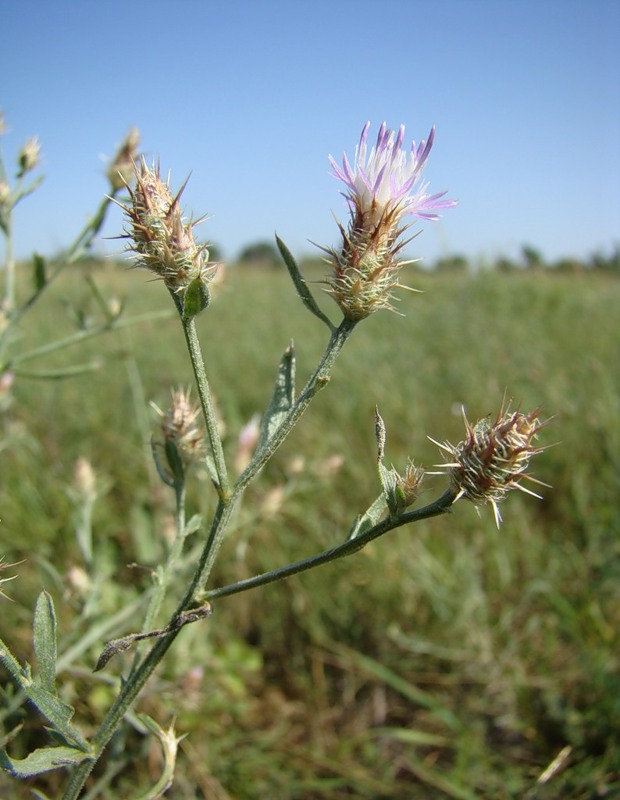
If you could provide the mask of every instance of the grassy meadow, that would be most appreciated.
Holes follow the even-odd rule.
[[[387,425],[386,462],[403,469],[409,457],[430,470],[444,459],[431,438],[455,443],[463,439],[462,404],[471,420],[497,413],[505,392],[527,411],[538,406],[554,421],[541,433],[540,444],[554,446],[532,460],[531,474],[548,484],[542,501],[514,491],[501,507],[504,523],[498,532],[491,509],[458,502],[451,514],[389,533],[355,556],[281,582],[215,602],[214,616],[185,630],[137,705],[165,726],[174,718],[181,741],[172,798],[219,800],[427,799],[592,798],[620,796],[620,369],[620,281],[601,275],[557,275],[542,271],[508,273],[413,274],[408,281],[424,294],[402,293],[398,315],[381,312],[360,324],[341,356],[329,385],[317,398],[293,434],[246,495],[214,571],[212,586],[251,576],[343,541],[353,519],[379,494],[374,433],[375,404]],[[66,335],[101,315],[84,278],[90,274],[105,295],[121,299],[127,316],[169,309],[171,313],[19,364],[11,405],[4,410],[0,481],[0,551],[18,578],[3,587],[13,600],[1,602],[0,633],[22,660],[31,658],[32,611],[41,587],[53,594],[59,619],[63,668],[58,680],[88,735],[111,702],[126,655],[93,676],[92,668],[105,642],[141,626],[140,600],[169,541],[173,496],[155,475],[148,441],[158,421],[147,402],[167,406],[171,388],[192,383],[181,330],[164,287],[139,271],[70,267],[22,324],[18,354]],[[327,330],[303,308],[285,271],[231,268],[198,325],[209,374],[225,430],[225,448],[232,459],[240,430],[269,401],[276,365],[292,338],[296,347],[298,384],[302,386],[324,348]],[[132,720],[115,739],[98,771],[104,799],[134,798],[155,782],[161,769],[159,746]],[[76,539],[76,511],[71,492],[75,462],[87,457],[96,473],[100,495],[93,510],[94,569],[85,572]],[[41,726],[16,703],[5,680],[3,732],[25,725],[13,748],[42,746]],[[209,479],[198,470],[192,480],[190,510],[208,516],[216,501]],[[61,772],[51,772],[31,784],[54,798],[65,783]],[[0,798],[30,798],[30,789],[0,776]],[[421,503],[440,495],[445,485],[441,477],[427,476]],[[97,368],[56,380],[43,374],[83,365]],[[204,534],[196,532],[187,549],[188,569]],[[338,309],[327,297],[320,303],[335,321]]]

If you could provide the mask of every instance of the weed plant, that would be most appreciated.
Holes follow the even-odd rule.
[[[620,287],[611,277],[479,273],[440,276],[415,272],[423,296],[405,295],[395,315],[381,312],[357,327],[329,384],[236,504],[208,588],[227,587],[342,544],[353,518],[381,489],[388,518],[390,483],[377,477],[377,448],[383,449],[375,408],[380,406],[390,463],[435,464],[442,460],[433,441],[462,439],[461,405],[470,417],[497,416],[497,398],[516,386],[523,409],[540,406],[555,418],[546,436],[560,442],[537,461],[536,478],[553,485],[539,502],[513,491],[499,529],[488,509],[458,502],[453,512],[396,528],[349,557],[220,599],[211,594],[214,615],[186,625],[140,694],[139,714],[130,705],[90,777],[84,797],[157,797],[175,779],[166,796],[182,798],[503,798],[612,797],[620,788],[618,629],[618,404],[620,376],[613,368],[619,343],[616,321]],[[32,652],[32,608],[42,585],[59,611],[56,671],[61,701],[73,707],[85,739],[91,742],[119,690],[119,676],[131,677],[136,647],[145,660],[151,639],[134,641],[93,674],[104,645],[137,632],[175,541],[175,497],[153,464],[150,441],[159,418],[147,401],[166,407],[171,386],[189,386],[192,366],[178,357],[186,346],[178,315],[163,287],[121,264],[71,263],[38,301],[36,325],[20,326],[19,352],[26,353],[96,324],[99,297],[119,299],[127,319],[156,318],[79,341],[79,361],[95,369],[61,379],[74,362],[63,348],[45,357],[45,369],[59,378],[18,377],[3,416],[5,446],[0,461],[3,554],[18,579],[3,587],[10,596],[0,620],[0,636],[20,664],[37,661]],[[315,316],[305,313],[284,266],[277,272],[231,267],[198,321],[226,463],[240,463],[253,418],[269,406],[274,367],[293,338],[302,386],[325,348],[325,333]],[[37,718],[7,675],[2,720],[14,773],[36,748],[50,750],[49,718]],[[187,536],[152,630],[166,631],[204,545],[204,526],[190,521]],[[1,797],[65,797],[66,769],[57,768],[17,779],[0,777]],[[218,511],[212,473],[202,459],[189,474],[186,503],[204,522]],[[442,494],[445,476],[425,475],[415,506],[425,507]],[[331,314],[330,299],[314,292],[319,273],[306,275],[321,314]],[[67,735],[56,734],[52,746],[67,747]],[[28,288],[17,270],[16,297]]]

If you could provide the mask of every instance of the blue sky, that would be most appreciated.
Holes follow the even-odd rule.
[[[295,253],[313,252],[308,239],[328,246],[338,240],[333,214],[344,221],[347,213],[338,182],[329,175],[328,155],[352,154],[364,122],[371,119],[373,135],[384,119],[392,129],[404,122],[407,140],[425,138],[434,123],[437,137],[425,176],[432,191],[446,190],[460,202],[436,223],[425,223],[407,255],[429,259],[460,252],[475,259],[517,255],[523,242],[537,247],[548,259],[610,251],[620,239],[620,2],[616,0],[330,0],[189,0],[137,2],[110,0],[4,0],[1,13],[0,102],[9,130],[3,141],[5,158],[11,161],[27,136],[37,135],[41,142],[46,183],[16,211],[16,250],[21,257],[36,249],[47,254],[69,244],[107,188],[102,157],[111,155],[131,124],[141,129],[143,152],[171,171],[174,187],[192,172],[185,198],[186,211],[210,216],[200,229],[201,237],[217,242],[230,259],[247,243],[271,238],[275,230]],[[103,231],[109,237],[121,231],[121,214],[114,213]]]

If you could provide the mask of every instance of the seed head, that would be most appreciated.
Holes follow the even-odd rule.
[[[526,473],[531,457],[541,452],[546,448],[535,447],[532,443],[545,423],[539,420],[539,408],[526,414],[518,410],[513,412],[503,406],[494,422],[487,416],[472,426],[463,414],[467,434],[465,440],[456,445],[434,442],[452,457],[452,461],[442,466],[448,470],[455,495],[455,501],[463,497],[478,505],[490,502],[493,507],[496,523],[499,528],[501,520],[498,504],[511,489],[517,489],[537,497],[541,496],[522,486],[521,481],[525,479],[544,485]]]
[[[393,289],[402,288],[399,282],[400,269],[408,262],[400,261],[400,251],[410,240],[402,241],[401,236],[408,226],[402,222],[406,216],[433,220],[438,218],[437,210],[455,206],[455,201],[442,199],[446,192],[430,195],[425,192],[429,184],[420,182],[434,139],[434,128],[427,139],[418,145],[413,141],[409,154],[402,149],[405,129],[401,126],[397,135],[382,123],[375,146],[367,153],[367,139],[370,122],[363,129],[352,166],[344,154],[341,168],[331,155],[332,174],[346,185],[345,194],[351,217],[347,229],[339,225],[342,241],[341,250],[322,248],[328,253],[333,272],[328,289],[348,319],[359,320],[382,308],[392,309]]]

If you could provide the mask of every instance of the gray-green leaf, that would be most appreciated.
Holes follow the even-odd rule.
[[[92,758],[92,754],[67,746],[38,748],[23,759],[11,759],[4,750],[0,750],[0,767],[17,777],[25,778],[40,774],[58,768],[76,765],[88,758]]]
[[[310,311],[329,327],[332,332],[335,330],[334,326],[327,316],[322,312],[315,300],[293,256],[281,239],[276,235],[276,243],[300,298],[305,306]]]
[[[295,358],[293,344],[291,343],[285,352],[280,362],[270,403],[262,419],[259,440],[256,450],[257,454],[266,445],[283,422],[295,402]]]
[[[45,591],[41,591],[38,597],[35,609],[33,629],[34,648],[37,661],[37,670],[35,678],[41,687],[55,695],[55,681],[57,652],[56,639],[56,619],[52,597]]]

